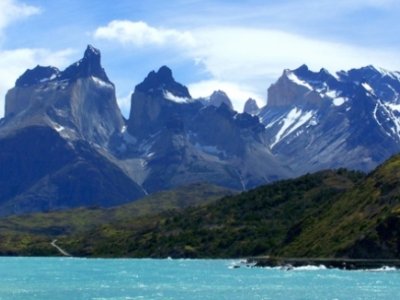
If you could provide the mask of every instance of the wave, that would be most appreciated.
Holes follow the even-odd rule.
[[[399,269],[395,267],[386,266],[382,266],[384,267],[373,269],[367,269],[362,271],[375,272],[386,272],[399,271]]]
[[[244,259],[240,259],[242,260],[236,260],[231,262],[228,266],[229,269],[236,269],[242,267],[253,267],[257,264],[256,263],[250,262]]]
[[[276,267],[272,268],[275,269],[287,271],[313,271],[326,270],[327,268],[326,266],[322,265],[317,266],[313,265],[308,265],[295,267],[291,265],[286,265],[284,266]]]
[[[400,271],[400,269],[395,267],[385,266],[379,268],[369,269],[347,270],[342,269],[338,268],[329,268],[324,265],[318,265],[320,266],[312,265],[308,265],[295,267],[289,264],[287,265],[275,267],[265,267],[263,268],[270,269],[288,271],[310,271],[331,270],[337,270],[350,271],[355,272],[353,271],[368,272],[389,272]]]

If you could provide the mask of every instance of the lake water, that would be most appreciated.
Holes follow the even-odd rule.
[[[80,299],[222,299],[389,299],[400,299],[400,271],[393,270],[359,271],[349,271],[305,268],[286,271],[279,269],[245,268],[247,267],[231,268],[236,262],[231,260],[177,260],[125,259],[87,259],[65,258],[10,258],[2,257],[0,261],[0,299],[50,299],[54,300],[61,299],[75,300]]]

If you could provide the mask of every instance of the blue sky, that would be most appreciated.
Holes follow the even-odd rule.
[[[266,102],[267,89],[280,75],[285,68],[293,69],[306,62],[314,71],[324,67],[332,72],[371,64],[391,70],[400,70],[400,25],[400,1],[396,0],[283,0],[279,1],[259,0],[240,1],[180,0],[149,0],[145,1],[125,0],[112,1],[96,0],[0,0],[0,116],[3,116],[4,96],[6,91],[13,86],[16,79],[24,70],[38,65],[53,65],[62,68],[81,58],[87,44],[92,44],[102,51],[102,62],[111,80],[116,84],[118,100],[124,115],[128,116],[131,91],[150,71],[164,65],[171,67],[177,80],[188,86],[193,96],[208,96],[213,90],[221,89],[227,92],[234,102],[235,107],[240,110],[247,97],[255,97],[260,105]]]

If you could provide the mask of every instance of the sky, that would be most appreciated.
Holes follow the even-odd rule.
[[[332,72],[370,65],[396,71],[400,70],[400,0],[244,0],[168,0],[120,0],[116,1],[94,0],[0,0],[0,118],[4,113],[4,100],[6,92],[15,85],[15,81],[26,69],[41,65],[51,65],[63,69],[82,57],[86,46],[90,44],[101,50],[103,66],[111,80],[115,83],[118,102],[124,116],[129,115],[131,93],[150,71],[166,65],[172,69],[175,79],[188,87],[193,97],[208,96],[215,90],[224,90],[232,100],[235,108],[241,112],[244,102],[250,97],[256,99],[259,105],[266,105],[268,87],[275,82],[285,69],[294,69],[303,64],[316,71],[324,67]]]

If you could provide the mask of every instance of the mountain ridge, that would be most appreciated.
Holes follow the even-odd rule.
[[[333,76],[323,68],[318,72],[311,71],[304,65],[295,70],[285,70],[279,80],[269,88],[268,93],[269,104],[261,109],[258,115],[268,130],[269,142],[272,152],[288,160],[296,174],[316,171],[320,169],[344,167],[366,171],[371,170],[390,156],[400,151],[399,135],[397,130],[400,119],[400,114],[397,108],[399,85],[398,77],[393,73],[380,71],[374,68],[368,67],[339,72]],[[385,86],[386,90],[381,90],[381,86]]]
[[[330,74],[325,68],[313,73],[305,64],[294,70],[284,70],[282,75],[268,90],[268,104],[260,109],[252,98],[246,102],[245,112],[239,113],[235,111],[229,98],[223,91],[216,91],[206,98],[193,99],[187,87],[176,81],[170,68],[163,66],[156,71],[152,71],[136,86],[131,98],[130,118],[124,119],[117,104],[114,84],[110,81],[101,64],[101,52],[89,44],[80,60],[61,71],[54,67],[37,67],[22,74],[6,97],[6,117],[0,120],[0,143],[14,138],[20,142],[16,147],[30,148],[32,140],[22,141],[20,133],[30,129],[34,135],[38,128],[52,130],[43,141],[50,150],[53,144],[64,143],[57,156],[73,157],[57,170],[50,170],[39,177],[23,167],[20,172],[33,175],[26,183],[20,182],[21,190],[14,185],[14,196],[29,194],[34,203],[45,195],[48,202],[56,203],[62,196],[57,191],[58,187],[69,186],[68,177],[71,172],[90,187],[88,195],[95,195],[95,180],[84,175],[96,168],[97,182],[114,182],[116,188],[106,188],[113,191],[124,190],[117,181],[125,182],[133,197],[111,192],[110,203],[131,201],[150,193],[204,181],[238,190],[245,190],[274,181],[324,169],[346,167],[358,170],[369,171],[395,153],[400,152],[400,73],[385,71],[371,66]],[[5,188],[8,173],[13,174],[13,166],[7,161],[13,155],[11,150],[0,158],[2,165],[7,166],[2,172]],[[0,196],[11,208],[14,200],[5,196],[11,194],[5,190]],[[46,160],[38,150],[34,158],[45,166]],[[29,161],[22,151],[13,161]],[[110,180],[102,169],[106,169],[116,176]],[[68,200],[64,199],[61,207],[68,207]],[[93,203],[92,199],[86,201],[78,197],[82,203]],[[56,157],[49,157],[49,162],[56,163]],[[77,168],[76,161],[86,161]],[[39,165],[38,170],[45,172],[46,168]],[[48,209],[58,208],[44,205]]]

